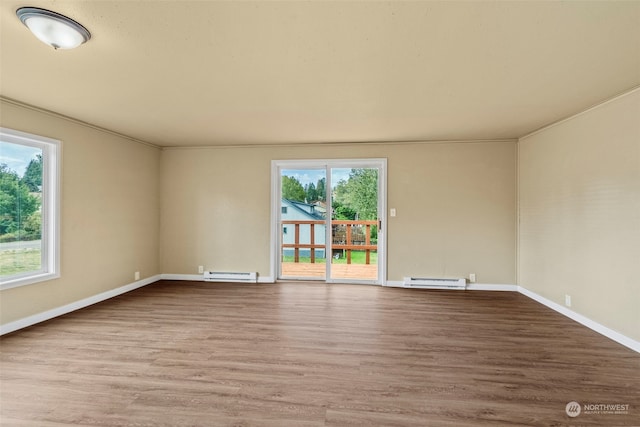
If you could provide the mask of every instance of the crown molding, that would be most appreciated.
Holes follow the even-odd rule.
[[[20,101],[1,95],[0,96],[0,101],[19,107],[58,118],[75,124],[128,140],[140,144],[157,149],[161,149],[162,147],[158,145],[132,137],[106,128],[99,126],[58,113],[57,112],[39,107]]]

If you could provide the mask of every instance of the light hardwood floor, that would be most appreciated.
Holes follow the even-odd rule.
[[[640,355],[623,347],[517,293],[504,292],[407,290],[371,286],[292,283],[250,285],[163,281],[71,314],[4,336],[0,342],[0,425],[19,426],[385,426],[640,425]],[[583,404],[629,404],[628,414],[583,414],[571,419],[564,413],[567,403],[574,400]]]

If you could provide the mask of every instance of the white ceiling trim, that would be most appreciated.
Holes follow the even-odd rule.
[[[163,151],[183,150],[218,149],[243,148],[259,148],[316,147],[323,147],[338,146],[342,147],[353,146],[400,145],[444,144],[471,144],[494,143],[517,143],[519,138],[507,138],[503,139],[471,139],[449,140],[427,140],[405,141],[366,141],[322,142],[304,143],[300,142],[288,143],[260,144],[226,145],[164,146],[160,147]]]
[[[2,95],[0,95],[0,101],[9,104],[51,116],[74,123],[74,124],[89,128],[134,142],[140,144],[158,149],[162,148],[161,146],[145,141],[102,127],[71,117],[53,111],[28,104]]]
[[[574,114],[571,115],[553,122],[539,128],[518,138],[518,141],[521,141],[537,134],[541,132],[576,118],[593,110],[612,102],[629,95],[635,92],[640,90],[640,84],[628,90],[608,98]]]

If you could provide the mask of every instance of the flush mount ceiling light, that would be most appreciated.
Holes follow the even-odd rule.
[[[87,29],[77,22],[65,16],[49,10],[33,7],[21,7],[16,12],[18,17],[24,25],[28,27],[33,34],[40,40],[56,49],[71,49],[77,47],[90,39],[91,35]]]

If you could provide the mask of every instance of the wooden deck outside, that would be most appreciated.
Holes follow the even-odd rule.
[[[376,280],[378,277],[378,270],[377,265],[369,264],[332,264],[331,269],[333,279],[347,279]],[[326,268],[325,263],[304,263],[282,262],[282,276],[287,277],[314,278],[324,278],[326,273]]]
[[[331,246],[332,250],[341,250],[345,252],[347,264],[351,264],[352,251],[365,251],[366,260],[366,264],[370,263],[371,252],[377,250],[377,244],[372,244],[371,237],[372,227],[378,225],[378,221],[373,220],[331,220],[331,226],[333,227],[332,236],[333,241]],[[280,223],[285,226],[285,224],[294,225],[294,243],[282,243],[282,249],[289,248],[294,248],[294,262],[299,262],[300,256],[300,249],[308,249],[310,253],[311,264],[315,262],[315,251],[319,249],[327,249],[325,244],[316,243],[315,238],[315,225],[326,225],[326,220],[284,220]],[[303,243],[300,242],[301,235],[300,230],[301,226],[309,226],[309,242]]]
[[[378,264],[371,264],[371,253],[377,251],[377,244],[373,243],[371,238],[372,228],[378,225],[378,221],[372,220],[331,220],[332,232],[332,238],[331,251],[340,250],[346,257],[346,264],[331,264],[331,279],[378,280]],[[324,251],[329,249],[324,243],[316,243],[315,225],[324,225],[328,222],[324,220],[285,220],[280,223],[294,226],[294,243],[282,243],[282,251],[294,249],[294,262],[282,262],[281,276],[287,278],[326,278],[326,266],[324,262],[316,262],[315,251],[320,249]],[[352,264],[352,251],[365,252],[365,264]],[[301,234],[300,230],[302,226],[309,227],[308,242],[301,243]],[[300,262],[300,249],[308,250],[310,262]]]

